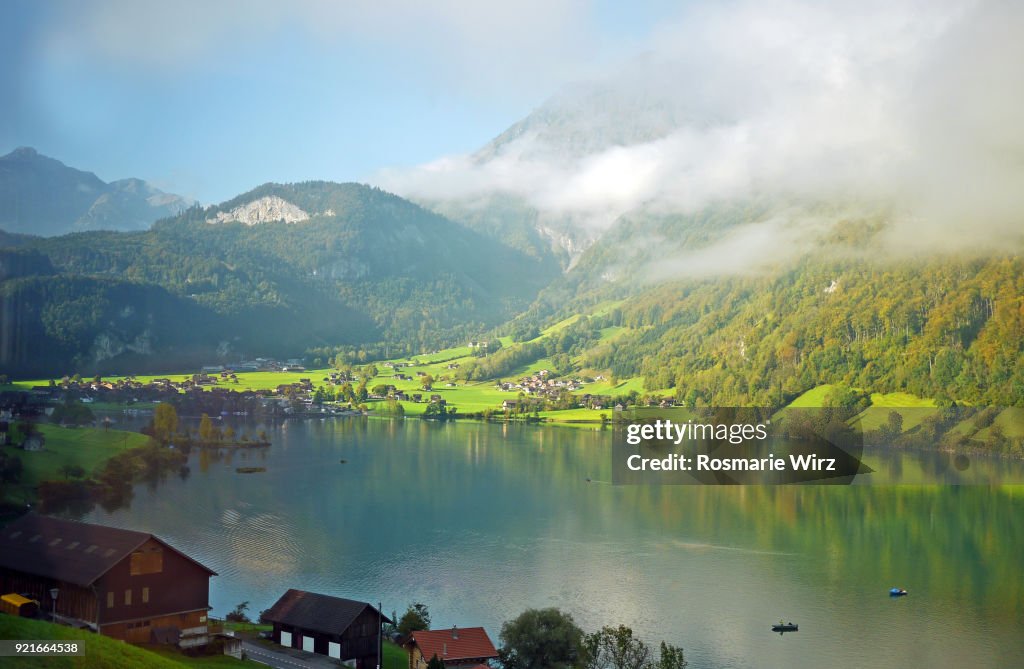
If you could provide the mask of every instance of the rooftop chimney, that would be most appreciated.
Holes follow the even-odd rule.
[[[453,625],[451,633],[453,639],[458,639],[458,633],[457,626]]]

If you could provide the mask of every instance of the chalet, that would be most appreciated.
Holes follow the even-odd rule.
[[[293,589],[289,589],[262,617],[273,626],[272,640],[280,645],[320,654],[345,662],[355,660],[356,669],[369,669],[380,665],[379,658],[381,633],[380,627],[383,622],[392,622],[377,609],[368,603]]]
[[[107,636],[135,643],[146,643],[155,639],[174,640],[181,648],[202,645],[208,642],[209,578],[217,574],[151,534],[28,514],[0,529],[0,591],[20,593],[42,603],[45,611],[55,608],[58,620],[91,629]],[[57,589],[56,602],[51,597],[51,589]]]
[[[505,410],[513,410],[518,406],[518,402],[515,400],[503,400],[501,407]]]
[[[409,654],[409,669],[424,669],[435,655],[443,662],[446,668],[467,669],[475,668],[481,665],[487,666],[488,661],[498,659],[498,653],[483,627],[458,628],[454,627],[449,630],[413,631],[404,645]]]
[[[422,394],[420,393],[415,393],[413,394],[412,395],[412,401],[415,402],[422,402]]]

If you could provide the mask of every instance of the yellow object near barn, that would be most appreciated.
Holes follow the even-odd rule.
[[[12,615],[24,617],[33,617],[37,614],[39,606],[38,602],[14,593],[10,593],[0,597],[0,611]]]

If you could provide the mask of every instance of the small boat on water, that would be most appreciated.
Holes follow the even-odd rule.
[[[780,621],[780,623],[774,624],[772,626],[772,631],[781,633],[784,632],[794,632],[799,630],[799,625],[791,622],[786,622],[784,623]]]
[[[890,596],[894,597],[898,597],[905,596],[908,594],[907,590],[900,588],[894,587],[889,590]]]

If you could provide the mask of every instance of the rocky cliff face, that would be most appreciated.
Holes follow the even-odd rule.
[[[215,217],[208,219],[208,223],[240,222],[250,226],[271,222],[282,221],[286,223],[296,223],[308,220],[311,216],[299,207],[277,196],[266,196],[239,206],[227,212],[218,212]]]

